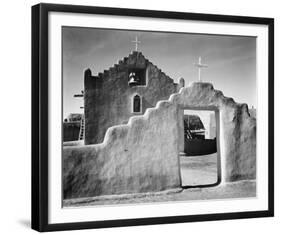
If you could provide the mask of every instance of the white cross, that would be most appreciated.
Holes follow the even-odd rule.
[[[135,51],[138,51],[138,43],[141,43],[141,41],[138,41],[137,35],[134,42],[133,40],[132,42],[135,43]]]
[[[199,63],[195,64],[194,63],[195,67],[198,67],[198,74],[199,82],[203,81],[201,79],[201,68],[206,68],[209,66],[205,64],[202,64],[201,61],[201,57],[199,57],[198,62]]]

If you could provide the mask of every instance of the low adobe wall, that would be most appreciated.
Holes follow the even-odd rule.
[[[185,145],[184,153],[188,156],[196,156],[212,154],[217,152],[217,146],[216,139],[185,139]]]
[[[103,144],[94,145],[63,147],[63,175],[64,199],[73,198],[87,197],[103,195],[151,192],[180,187],[181,183],[178,154],[178,147],[177,140],[178,132],[177,120],[177,107],[169,102],[162,102],[152,109],[148,109],[144,115],[132,117],[127,125],[121,125],[112,127],[107,130]]]
[[[256,119],[249,116],[247,105],[235,103],[233,99],[224,97],[222,92],[214,90],[212,85],[207,83],[193,83],[189,87],[181,89],[179,93],[172,95],[168,101],[159,101],[156,107],[147,109],[144,115],[131,117],[128,124],[124,125],[114,126],[108,129],[102,144],[81,146],[71,146],[63,148],[63,176],[64,198],[76,198],[103,195],[135,193],[159,191],[167,189],[181,187],[181,182],[178,154],[182,147],[183,141],[183,133],[182,110],[186,108],[198,109],[215,108],[219,113],[219,121],[220,131],[217,139],[220,143],[221,177],[222,182],[244,179],[254,179],[256,172]]]
[[[66,142],[70,141],[74,141],[78,140],[79,136],[80,128],[80,121],[76,122],[64,122],[63,125],[63,141]]]

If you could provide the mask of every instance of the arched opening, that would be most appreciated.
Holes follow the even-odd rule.
[[[139,95],[135,95],[133,98],[133,102],[132,111],[134,113],[141,113],[141,97]]]

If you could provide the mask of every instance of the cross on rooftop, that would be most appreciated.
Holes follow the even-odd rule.
[[[82,89],[80,94],[74,94],[74,98],[79,98],[84,97],[84,92]],[[80,107],[80,109],[84,109],[84,107]]]
[[[135,51],[138,51],[138,44],[142,43],[140,42],[142,41],[138,41],[138,37],[136,35],[135,39],[136,40],[131,42],[135,43]]]
[[[199,82],[203,81],[201,79],[201,68],[206,68],[209,66],[205,64],[202,64],[201,61],[201,57],[199,57],[197,65],[195,62],[194,66],[197,67],[198,67],[198,76]]]

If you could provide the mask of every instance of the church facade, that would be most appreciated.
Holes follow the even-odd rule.
[[[109,127],[122,124],[126,124],[131,116],[140,115],[144,114],[147,108],[155,107],[156,103],[160,100],[167,100],[171,94],[178,92],[184,85],[184,80],[182,77],[178,84],[143,56],[142,52],[137,51],[133,51],[129,56],[124,58],[112,67],[93,77],[91,70],[87,69],[84,73],[84,104],[85,126],[85,144],[95,144],[102,143],[106,132]]]

